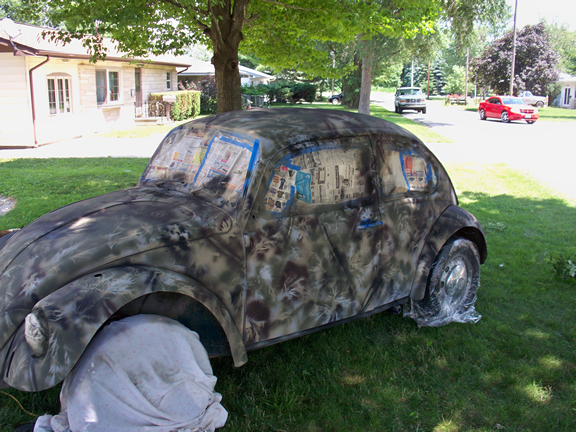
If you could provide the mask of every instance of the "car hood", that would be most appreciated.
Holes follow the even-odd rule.
[[[228,231],[232,225],[232,219],[220,209],[196,197],[158,188],[138,187],[118,191],[69,205],[54,211],[34,221],[12,236],[0,250],[0,348],[4,345],[14,330],[20,326],[25,317],[39,300],[75,279],[99,268],[112,265],[117,260],[149,250],[221,234]]]

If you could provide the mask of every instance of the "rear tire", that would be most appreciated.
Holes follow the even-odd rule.
[[[540,108],[544,106],[544,102],[540,101],[539,100],[536,104],[536,106]]]
[[[485,112],[484,108],[483,110],[482,108],[479,112],[480,118],[482,120],[486,120],[487,118]]]
[[[412,302],[411,317],[421,326],[437,327],[453,322],[477,322],[481,317],[475,310],[474,306],[477,296],[477,291],[480,285],[480,256],[477,246],[469,240],[461,238],[455,238],[448,241],[441,249],[431,269],[425,296],[422,300]]]

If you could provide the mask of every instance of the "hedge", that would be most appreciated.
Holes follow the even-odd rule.
[[[172,104],[171,111],[171,118],[176,121],[198,116],[200,113],[200,91],[183,90],[181,91],[176,91],[153,93],[150,95],[149,104],[149,116],[164,116],[165,112],[164,103],[155,104],[152,102],[163,102],[163,96],[176,96],[176,102]]]

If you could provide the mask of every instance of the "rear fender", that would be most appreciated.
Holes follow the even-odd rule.
[[[475,243],[478,248],[482,262],[483,264],[487,256],[487,249],[485,237],[483,230],[477,219],[467,211],[453,204],[445,210],[443,214],[439,217],[426,240],[426,242],[419,257],[418,264],[412,285],[411,298],[415,300],[420,300],[424,298],[429,274],[433,263],[441,248],[451,237],[455,236],[467,239]]]
[[[192,279],[174,272],[157,268],[135,266],[108,269],[82,277],[59,289],[36,304],[34,310],[41,309],[48,321],[50,339],[47,353],[39,358],[34,356],[24,337],[24,325],[20,326],[9,345],[3,379],[9,386],[26,391],[39,391],[52,387],[64,379],[75,365],[93,337],[105,322],[121,308],[140,297],[155,293],[178,293],[193,298],[211,312],[220,324],[228,340],[235,366],[240,366],[248,361],[246,351],[241,335],[230,314],[221,301],[211,292]]]

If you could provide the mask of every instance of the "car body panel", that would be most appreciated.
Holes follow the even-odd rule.
[[[236,366],[246,361],[244,352],[382,310],[409,299],[417,270],[430,268],[434,257],[422,252],[433,229],[435,239],[451,237],[457,229],[474,228],[473,217],[456,219],[455,224],[439,223],[447,209],[458,205],[449,177],[440,163],[413,134],[387,121],[364,115],[329,110],[275,109],[225,113],[189,122],[172,130],[160,144],[136,187],[73,204],[45,215],[12,236],[0,251],[0,309],[4,313],[0,325],[0,366],[8,383],[17,388],[39,390],[56,383],[80,355],[97,329],[111,320],[137,313],[157,313],[176,318],[205,337],[217,338],[210,355],[232,353]],[[24,336],[24,319],[32,310],[44,317],[51,336],[46,355],[33,357]],[[208,334],[192,325],[197,305],[215,318]],[[230,349],[222,349],[223,336],[211,336],[214,324],[223,327]]]
[[[506,96],[491,96],[479,104],[479,113],[483,110],[487,118],[491,118],[502,119],[502,112],[506,113],[510,121],[520,120],[524,120],[528,122],[535,122],[539,117],[539,113],[537,108],[527,105],[519,98]]]
[[[212,312],[222,326],[230,344],[235,365],[240,366],[247,361],[246,351],[239,332],[227,309],[213,293],[183,275],[165,270],[148,267],[133,266],[113,268],[79,278],[44,298],[35,305],[34,309],[44,314],[50,323],[50,349],[46,355],[39,358],[33,355],[23,336],[23,325],[18,329],[6,353],[6,357],[12,359],[3,370],[4,381],[11,386],[26,391],[39,391],[53,386],[65,378],[97,331],[117,310],[139,297],[154,292],[178,292],[196,300]],[[174,318],[186,312],[182,309]]]

